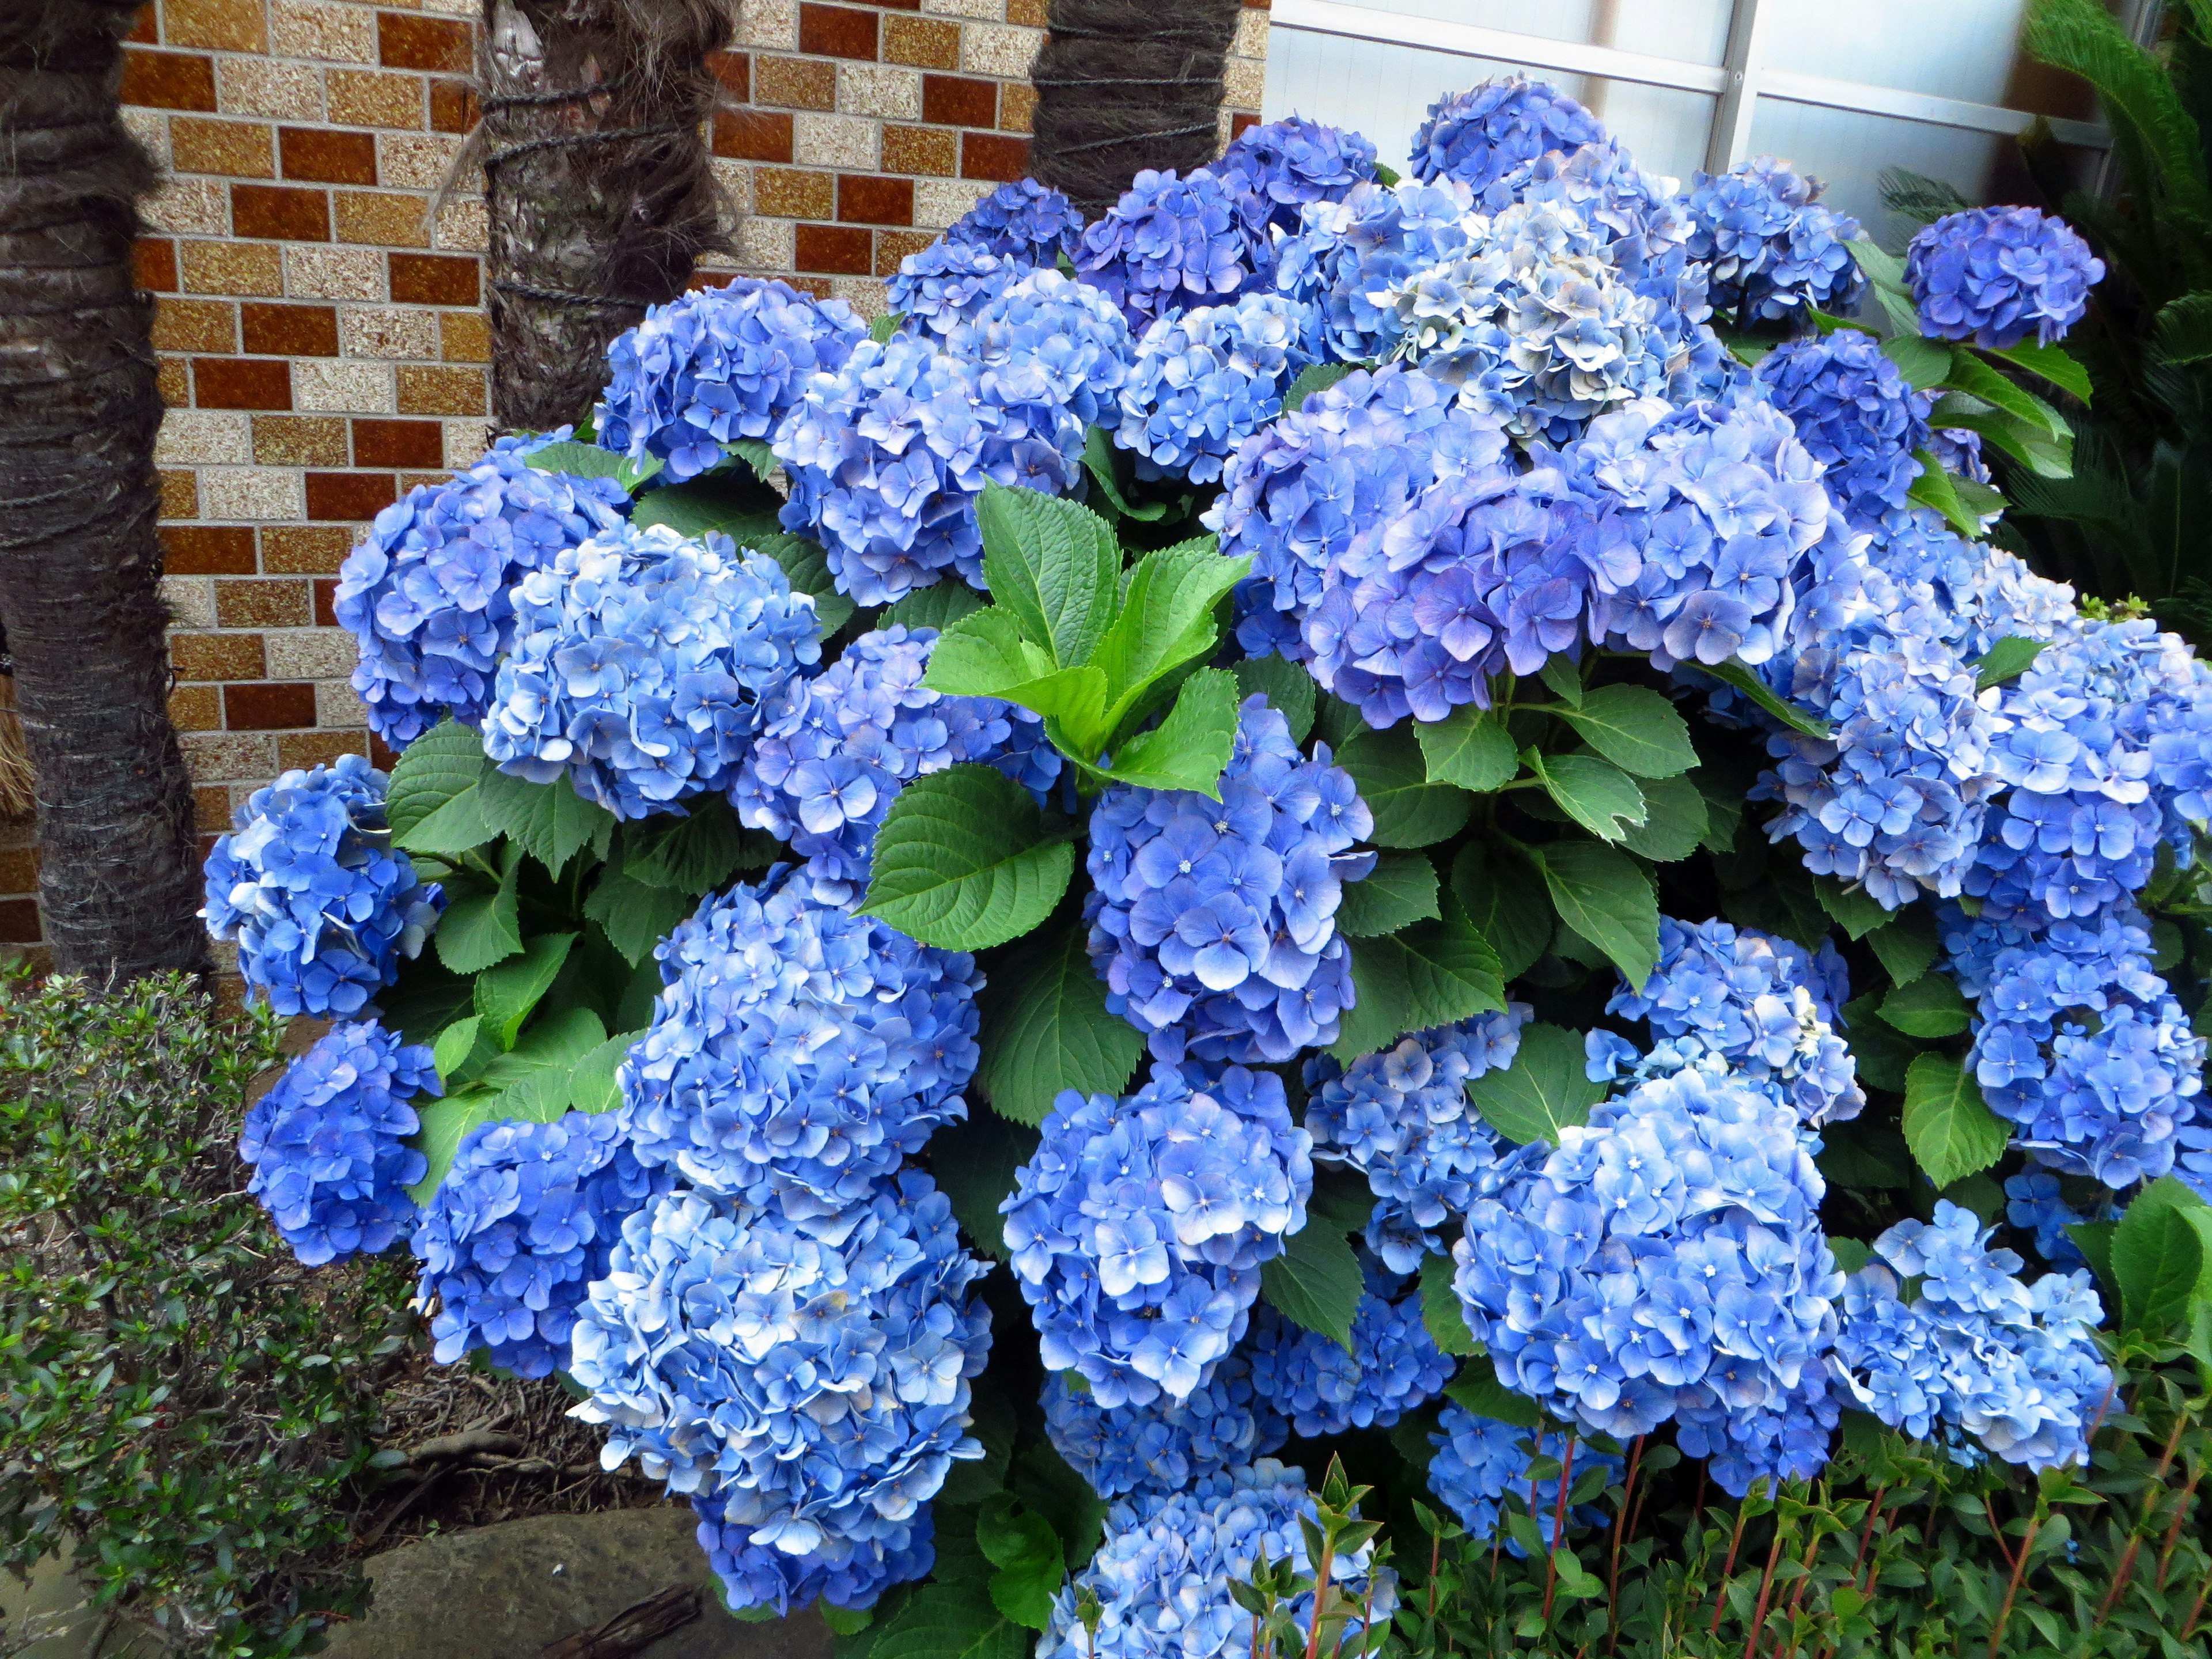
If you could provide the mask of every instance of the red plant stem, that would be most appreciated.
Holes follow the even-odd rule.
[[[1991,1526],[1993,1538],[2008,1567],[2016,1567],[2014,1553],[2003,1536],[2002,1525],[1996,1515],[1992,1496],[1985,1494],[1984,1502],[1985,1516]]]
[[[2042,1504],[2039,1499],[2036,1511],[2023,1538],[1987,1650],[1989,1659],[1996,1659],[2004,1632],[2023,1579],[2036,1535],[2043,1521]]]
[[[1315,1607],[1306,1650],[1306,1659],[1318,1659],[1322,1629],[1331,1589],[1333,1576],[1333,1538],[1324,1528],[1321,1559],[1316,1565],[1315,1583]]]
[[[1806,1553],[1801,1564],[1802,1571],[1785,1610],[1785,1618],[1790,1620],[1794,1631],[1794,1620],[1802,1603],[1805,1590],[1811,1579],[1811,1566],[1818,1553],[1822,1535],[1816,1527],[1809,1537]],[[1797,1648],[1797,1642],[1794,1633],[1783,1659],[1793,1659]]]
[[[1620,1557],[1626,1537],[1632,1524],[1632,1502],[1637,1498],[1637,1482],[1646,1437],[1638,1436],[1633,1443],[1622,1502],[1622,1511],[1616,1524],[1609,1568],[1607,1598],[1608,1623],[1610,1626],[1607,1652],[1609,1657],[1617,1649],[1619,1626],[1618,1587]]]
[[[2146,1488],[2142,1516],[2136,1526],[2107,1594],[2101,1603],[2094,1627],[2100,1629],[2114,1609],[2130,1577],[2142,1542],[2142,1526],[2148,1520],[2189,1419],[2188,1413],[2177,1413],[2174,1426],[2154,1475]]]
[[[2160,1593],[2163,1592],[2182,1526],[2191,1509],[2196,1491],[2202,1475],[2202,1469],[2192,1473],[2183,1489],[2174,1517],[2169,1527],[2161,1551],[2155,1587]]]
[[[1887,1490],[1886,1486],[1877,1488],[1870,1502],[1867,1517],[1851,1571],[1851,1581],[1856,1584],[1861,1567],[1863,1564],[1875,1530],[1879,1521]]]
[[[1437,1576],[1440,1562],[1441,1537],[1432,1535],[1431,1558],[1427,1599],[1427,1617],[1433,1625],[1436,1609]]]
[[[1785,1528],[1778,1510],[1775,1533],[1765,1568],[1747,1643],[1745,1659],[1755,1659],[1763,1635],[1764,1620],[1766,1615],[1771,1587],[1781,1550]]]
[[[1717,1592],[1716,1606],[1708,1635],[1717,1635],[1725,1607],[1725,1590],[1730,1577],[1747,1518],[1742,1503],[1739,1502],[1738,1511],[1733,1534]]]
[[[2212,1574],[2208,1574],[2204,1583],[2201,1587],[2179,1639],[2185,1644],[2191,1638],[2203,1613],[2208,1596],[2212,1595]]]
[[[1554,1528],[1551,1549],[1547,1555],[1547,1581],[1542,1615],[1547,1626],[1552,1614],[1556,1587],[1557,1570],[1556,1550],[1564,1547],[1565,1534],[1565,1516],[1569,1487],[1571,1478],[1576,1442],[1575,1434],[1571,1431],[1565,1442],[1554,1516]]]

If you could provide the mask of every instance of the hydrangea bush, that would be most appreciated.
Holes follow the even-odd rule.
[[[2206,1319],[2212,1120],[2203,1091],[2212,676],[2154,623],[2080,604],[1987,539],[2004,511],[1990,469],[2063,465],[2066,422],[2041,393],[2093,271],[2052,228],[1962,214],[1889,259],[1772,157],[1680,190],[1550,88],[1507,80],[1439,101],[1400,182],[1364,140],[1297,118],[1255,129],[1188,177],[1148,173],[1096,224],[1033,182],[1004,186],[901,272],[875,328],[770,283],[702,290],[617,341],[593,444],[519,443],[379,520],[340,588],[377,729],[408,747],[388,785],[351,760],[257,794],[210,861],[210,922],[278,1008],[348,1018],[255,1109],[253,1188],[308,1262],[411,1240],[439,1358],[564,1375],[622,1462],[687,1497],[730,1605],[773,1613],[817,1602],[855,1650],[1224,1655],[1370,1651],[1437,1616],[1400,1601],[1382,1522],[1487,1543],[1523,1635],[1629,1611],[1620,1564],[1654,1561],[1647,1498],[1667,1534],[1775,1551],[1820,1493],[1871,1529],[1889,1480],[1966,1483],[2022,1517],[2065,1500],[2121,1390]],[[1882,345],[1848,320],[1867,297],[1902,331]],[[1388,1480],[1381,1501],[1331,1472],[1339,1455]],[[1576,1553],[1604,1528],[1607,1582]]]

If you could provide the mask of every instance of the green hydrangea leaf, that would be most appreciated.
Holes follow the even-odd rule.
[[[1284,1252],[1262,1265],[1261,1291],[1267,1303],[1292,1322],[1323,1336],[1349,1351],[1352,1346],[1352,1326],[1364,1285],[1357,1257],[1343,1232],[1322,1224],[1310,1224],[1289,1237]]]
[[[1639,993],[1658,960],[1658,914],[1656,896],[1644,872],[1626,854],[1589,842],[1561,842],[1532,851],[1559,916],[1570,927],[1604,951]]]
[[[1107,1009],[1105,984],[1092,966],[1085,946],[1086,931],[1079,922],[1044,932],[1010,960],[993,969],[983,1000],[979,1080],[996,1112],[1023,1125],[1041,1125],[1060,1093],[1067,1090],[1120,1095],[1143,1057],[1143,1036],[1129,1022]]]
[[[1045,920],[1066,890],[1073,868],[1073,849],[1066,840],[1045,836],[1038,807],[1027,791],[993,767],[967,763],[912,781],[902,788],[877,835],[872,880],[861,909],[923,943],[962,951],[984,949],[1027,933]]]
[[[1678,776],[1697,765],[1698,757],[1686,721],[1665,696],[1646,687],[1613,684],[1588,691],[1581,706],[1556,711],[1595,751],[1626,771],[1641,778],[1659,779]]]
[[[413,741],[398,760],[390,775],[386,806],[387,823],[398,844],[406,846],[409,833],[441,807],[477,784],[489,768],[479,732],[447,717]]]
[[[1345,884],[1335,921],[1338,932],[1350,938],[1382,937],[1394,934],[1418,921],[1439,919],[1438,884],[1435,866],[1425,852],[1390,851],[1379,854],[1374,871],[1364,880]]]
[[[1180,687],[1175,704],[1158,727],[1126,740],[1114,755],[1106,774],[1117,780],[1157,789],[1188,789],[1219,799],[1219,778],[1232,756],[1237,718],[1237,686],[1234,676],[1223,669],[1202,668],[1191,674]]]
[[[1513,780],[1520,769],[1520,758],[1503,719],[1495,712],[1465,704],[1440,722],[1416,722],[1414,729],[1425,761],[1427,778],[1433,782],[1452,785],[1477,793],[1494,792]]]
[[[1908,1072],[1903,1120],[1904,1134],[1917,1164],[1938,1191],[1994,1164],[2002,1156],[2008,1139],[2008,1127],[1989,1109],[1972,1074],[1954,1059],[1937,1054],[1923,1054],[1913,1060]]]
[[[1509,1068],[1487,1072],[1468,1085],[1468,1097],[1486,1121],[1504,1135],[1521,1145],[1540,1140],[1557,1145],[1559,1129],[1587,1123],[1589,1108],[1605,1097],[1605,1085],[1588,1079],[1583,1040],[1577,1033],[1547,1024],[1534,1024],[1522,1027],[1515,1060]]]
[[[1431,782],[1419,739],[1401,725],[1386,731],[1361,730],[1340,745],[1334,760],[1351,775],[1375,822],[1370,841],[1378,848],[1420,848],[1449,838],[1467,823],[1474,797],[1458,787]]]
[[[1277,655],[1238,660],[1233,670],[1238,683],[1240,702],[1253,695],[1265,695],[1269,707],[1284,714],[1293,743],[1304,746],[1316,723],[1319,689],[1303,666]]]
[[[486,773],[477,787],[477,797],[483,817],[496,834],[507,836],[557,877],[574,856],[615,823],[612,814],[578,795],[566,771],[551,784],[537,784],[495,769]]]

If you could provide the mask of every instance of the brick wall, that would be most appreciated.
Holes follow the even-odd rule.
[[[154,334],[167,415],[159,441],[176,718],[192,770],[203,835],[228,827],[234,805],[280,770],[371,748],[349,684],[355,647],[330,615],[337,569],[368,518],[408,488],[472,462],[487,442],[487,332],[481,306],[483,210],[464,179],[434,223],[428,211],[476,114],[469,85],[477,0],[148,0],[128,50],[125,118],[166,169],[139,253],[140,282],[158,296]],[[733,106],[713,123],[714,167],[736,211],[737,256],[704,261],[702,271],[775,275],[872,315],[883,309],[881,278],[996,185],[1025,173],[1033,93],[1025,77],[1043,36],[1047,0],[887,0],[867,5],[744,0],[738,45],[717,66]],[[36,943],[35,854],[28,824],[0,824],[0,943]],[[1223,135],[1257,117],[1266,35],[1265,7],[1246,10],[1230,74]]]

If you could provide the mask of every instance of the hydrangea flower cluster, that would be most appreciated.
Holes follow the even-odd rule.
[[[1738,1497],[1758,1478],[1805,1478],[1825,1464],[1834,1414],[1804,1410],[1808,1369],[1816,1376],[1836,1331],[1833,1300],[1843,1290],[1817,1216],[1826,1189],[1793,1112],[1757,1088],[1692,1069],[1650,1081],[1593,1109],[1587,1127],[1566,1128],[1534,1178],[1473,1206],[1455,1255],[1455,1284],[1474,1335],[1486,1344],[1503,1382],[1584,1429],[1626,1439],[1679,1418],[1685,1450],[1711,1457],[1714,1479]],[[1759,1433],[1735,1437],[1729,1425],[1757,1413]]]
[[[562,554],[514,586],[517,642],[498,671],[495,706],[484,722],[484,752],[505,771],[541,784],[568,775],[580,795],[629,820],[665,811],[679,799],[728,786],[759,725],[761,703],[802,666],[819,661],[821,640],[811,598],[793,592],[780,564],[761,554],[739,555],[729,538],[715,532],[690,541],[664,524],[640,530],[626,523]]]
[[[1511,1066],[1531,1009],[1515,1002],[1504,1012],[1480,1014],[1457,1024],[1408,1035],[1390,1049],[1358,1058],[1347,1071],[1325,1054],[1308,1060],[1304,1074],[1310,1097],[1305,1119],[1316,1161],[1344,1164],[1365,1175],[1378,1200],[1366,1234],[1367,1247],[1395,1273],[1417,1273],[1423,1255],[1443,1249],[1437,1229],[1501,1189],[1527,1159],[1516,1154],[1471,1105],[1466,1086],[1483,1074]]]
[[[611,376],[595,416],[597,442],[641,468],[652,459],[665,462],[662,482],[678,483],[722,465],[732,444],[741,439],[767,440],[813,374],[836,371],[868,331],[842,300],[817,301],[781,281],[739,277],[648,308],[643,321],[617,337],[607,349]]]
[[[1044,739],[1038,715],[1000,698],[946,696],[921,684],[937,632],[895,625],[854,639],[830,668],[812,678],[794,678],[768,706],[763,728],[729,792],[742,823],[769,831],[806,860],[803,872],[815,899],[823,904],[849,905],[866,889],[875,835],[906,781],[963,763],[991,763],[1042,799],[1060,774],[1061,757]]]
[[[391,848],[385,817],[386,778],[359,755],[344,755],[335,764],[289,771],[252,794],[235,817],[234,830],[218,839],[204,866],[206,904],[200,913],[214,939],[237,943],[239,972],[280,1014],[355,1015],[396,977],[399,958],[416,957],[445,907],[443,889],[421,882],[407,854]]]
[[[1109,990],[1108,1006],[1147,1033],[1161,1058],[1180,1062],[1184,1050],[1208,1060],[1289,1060],[1299,1049],[1334,1042],[1341,1011],[1352,1003],[1349,949],[1334,926],[1344,882],[1365,878],[1375,855],[1347,851],[1372,830],[1372,817],[1347,772],[1333,765],[1325,744],[1308,761],[1291,738],[1286,720],[1258,696],[1245,700],[1218,800],[1196,792],[1117,786],[1103,793],[1092,811],[1087,865],[1093,889],[1085,903],[1091,957]]]
[[[982,1370],[989,1344],[988,1310],[966,1290],[986,1267],[961,1248],[949,1202],[923,1175],[908,1170],[854,1207],[835,1242],[794,1224],[780,1208],[678,1188],[630,1215],[575,1320],[572,1376],[590,1394],[571,1414],[610,1428],[602,1462],[611,1469],[635,1455],[646,1474],[695,1498],[702,1540],[733,1607],[773,1607],[780,1613],[822,1595],[838,1607],[870,1607],[887,1585],[922,1576],[934,1561],[927,1506],[956,1460],[981,1456],[981,1445],[968,1435],[971,1379]]]
[[[1202,167],[1182,179],[1173,171],[1140,170],[1115,206],[1087,228],[1072,258],[1077,275],[1109,297],[1121,308],[1133,331],[1141,332],[1153,319],[1200,305],[1218,305],[1267,281],[1273,271],[1273,249],[1267,225],[1273,204],[1247,192],[1239,176],[1224,177]]]
[[[1334,356],[1346,362],[1363,362],[1391,356],[1405,327],[1396,305],[1382,297],[1410,283],[1419,274],[1469,257],[1484,222],[1474,214],[1472,197],[1466,185],[1447,179],[1429,185],[1410,180],[1389,188],[1373,181],[1355,185],[1340,201],[1316,203],[1303,211],[1301,232],[1278,245],[1273,277],[1275,289],[1312,307],[1322,341]]]
[[[1260,1309],[1244,1348],[1256,1395],[1288,1418],[1298,1436],[1310,1437],[1342,1433],[1352,1428],[1389,1427],[1440,1393],[1456,1364],[1438,1348],[1424,1323],[1418,1286],[1370,1263],[1365,1273],[1367,1286],[1357,1306],[1349,1351],[1326,1336],[1294,1325],[1270,1306]]]
[[[672,1165],[689,1184],[761,1206],[776,1202],[792,1224],[832,1237],[939,1125],[965,1117],[963,1090],[978,1064],[976,993],[982,984],[971,957],[920,945],[878,921],[813,900],[785,866],[755,884],[738,884],[706,902],[655,950],[664,983],[651,1027],[623,1060],[619,1075],[633,1150],[646,1166]]]
[[[1447,1402],[1439,1413],[1437,1429],[1427,1437],[1436,1450],[1428,1468],[1428,1485],[1476,1541],[1487,1541],[1501,1534],[1508,1499],[1518,1502],[1535,1522],[1547,1547],[1556,1545],[1560,1483],[1571,1476],[1564,1465],[1570,1450],[1566,1437],[1554,1431],[1540,1434],[1472,1413],[1455,1402]],[[1625,1471],[1622,1459],[1586,1441],[1577,1441],[1572,1449],[1575,1478],[1593,1464],[1603,1465],[1615,1476]],[[1607,1527],[1610,1517],[1597,1505],[1572,1506],[1567,1515],[1571,1527]],[[1531,1480],[1528,1470],[1538,1457],[1553,1460],[1561,1468],[1545,1480]],[[1524,1547],[1508,1534],[1504,1546],[1516,1557],[1526,1555]]]
[[[343,562],[332,605],[337,622],[355,634],[361,654],[350,682],[364,702],[370,730],[400,750],[449,712],[465,725],[479,725],[490,703],[495,671],[515,641],[509,589],[523,574],[550,566],[560,553],[621,525],[629,507],[628,493],[612,477],[586,478],[537,470],[527,463],[532,453],[569,436],[566,428],[534,439],[501,438],[480,460],[442,485],[420,485],[377,514],[367,535]]]
[[[975,244],[939,240],[902,260],[899,271],[886,285],[887,303],[904,319],[901,326],[943,337],[975,313],[1032,270],[1014,257],[994,253]]]
[[[1442,98],[1431,106],[1413,141],[1411,172],[1423,184],[1446,178],[1464,185],[1478,197],[1504,175],[1551,151],[1568,151],[1606,138],[1604,125],[1585,108],[1549,84],[1516,76],[1490,80],[1468,91]]]
[[[1824,940],[1817,955],[1790,941],[1715,920],[1694,925],[1661,917],[1658,961],[1640,994],[1624,981],[1607,1006],[1607,1013],[1648,1023],[1654,1041],[1647,1053],[1601,1027],[1585,1035],[1590,1080],[1613,1082],[1624,1069],[1638,1079],[1694,1067],[1764,1089],[1812,1128],[1857,1116],[1866,1105],[1851,1054],[1832,1028],[1848,994],[1847,969],[1831,943]]]
[[[1309,308],[1279,295],[1250,293],[1230,305],[1204,307],[1158,319],[1146,331],[1121,394],[1117,445],[1135,453],[1140,477],[1180,477],[1200,483],[1219,478],[1224,460],[1253,434],[1280,414],[1285,392],[1314,357],[1307,343]]]
[[[1114,1504],[1108,1511],[1105,1539],[1093,1561],[1054,1596],[1050,1626],[1038,1642],[1036,1659],[1153,1659],[1164,1653],[1187,1659],[1235,1659],[1249,1650],[1251,1619],[1231,1597],[1231,1581],[1249,1581],[1261,1557],[1312,1576],[1301,1522],[1315,1517],[1302,1472],[1265,1458],[1249,1467],[1206,1476],[1187,1491],[1139,1494]],[[1374,1629],[1387,1628],[1396,1607],[1396,1576],[1387,1568],[1372,1568],[1372,1542],[1333,1560],[1330,1577],[1346,1604],[1360,1608]],[[1085,1587],[1099,1600],[1101,1618],[1094,1638],[1077,1615],[1077,1594]],[[1310,1591],[1286,1610],[1310,1633],[1314,1600]],[[1344,1640],[1356,1647],[1370,1639],[1367,1630],[1346,1622]]]
[[[1241,1349],[1219,1361],[1209,1379],[1181,1401],[1163,1395],[1146,1405],[1105,1408],[1076,1374],[1056,1371],[1048,1380],[1042,1399],[1047,1431],[1054,1447],[1100,1496],[1109,1498],[1139,1492],[1168,1493],[1186,1490],[1200,1479],[1249,1464],[1279,1449],[1288,1437],[1288,1425],[1267,1398],[1255,1390],[1251,1367]]]
[[[1801,318],[1806,307],[1844,317],[1855,313],[1867,283],[1848,246],[1863,234],[1858,221],[1818,204],[1822,185],[1773,156],[1759,156],[1717,176],[1698,173],[1687,200],[1697,227],[1691,246],[1693,257],[1710,266],[1710,299],[1715,307],[1742,322]]]
[[[1306,204],[1340,201],[1355,185],[1375,179],[1377,150],[1364,136],[1292,115],[1265,125],[1250,127],[1237,137],[1209,169],[1235,190],[1266,204],[1272,223],[1285,231],[1297,231]]]
[[[1013,1271],[1038,1329],[1046,1368],[1079,1372],[1102,1408],[1188,1400],[1244,1333],[1264,1262],[1280,1253],[1288,1235],[1304,1227],[1312,1180],[1309,1136],[1292,1124],[1280,1079],[1231,1066],[1215,1081],[1197,1087],[1176,1066],[1160,1064],[1144,1089],[1125,1099],[1064,1092],[1042,1127],[1042,1141],[1001,1207]]]
[[[625,1128],[617,1114],[589,1115],[571,1111],[556,1123],[501,1121],[478,1125],[462,1139],[450,1170],[424,1209],[410,1245],[422,1267],[418,1303],[437,1308],[431,1325],[436,1362],[449,1364],[480,1347],[495,1364],[525,1377],[543,1377],[568,1364],[571,1328],[588,1281],[603,1276],[623,1220],[669,1183],[641,1168],[626,1145]]]
[[[2045,1275],[2030,1286],[2016,1277],[2021,1259],[2009,1250],[1987,1249],[1988,1234],[1972,1212],[1939,1199],[1932,1224],[1902,1221],[1875,1241],[1876,1261],[1851,1276],[1844,1296],[1842,1323],[1832,1366],[1838,1383],[1865,1410],[1918,1439],[1937,1438],[1971,1454],[1966,1436],[2004,1461],[2037,1469],[2087,1464],[2089,1437],[2109,1401],[2114,1382],[2093,1338],[2103,1311],[2088,1271]],[[1909,1303],[1901,1298],[1901,1281],[1917,1281],[1918,1290]]]
[[[424,1153],[403,1143],[421,1127],[412,1100],[443,1092],[428,1048],[409,1045],[371,1020],[338,1024],[291,1064],[276,1084],[248,1108],[239,1145],[240,1159],[255,1169],[246,1190],[261,1203],[300,1261],[310,1267],[384,1251],[414,1224],[417,1206],[407,1189],[426,1174]]]
[[[1826,470],[1822,479],[1832,503],[1853,521],[1869,523],[1907,507],[1907,494],[1920,471],[1913,453],[1932,446],[1927,417],[1934,404],[1931,394],[1914,391],[1872,336],[1848,328],[1830,335],[1780,345],[1760,361],[1753,374],[1773,405],[1792,419],[1799,441]]]
[[[1905,278],[1916,301],[1922,333],[1929,337],[1973,342],[1987,349],[2009,349],[2033,334],[2039,345],[2050,346],[2063,337],[2086,312],[2089,289],[2103,279],[2106,267],[2064,221],[2025,206],[1976,208],[1948,216],[1917,233],[1907,249]]]
[[[1072,256],[1085,226],[1081,214],[1062,193],[1027,178],[1001,185],[979,201],[943,235],[943,243],[969,246],[1035,267],[1054,265],[1061,256]]]

